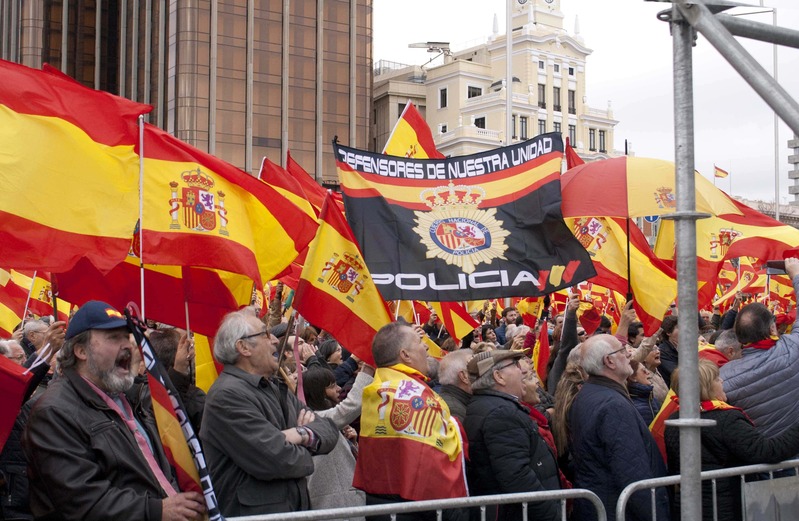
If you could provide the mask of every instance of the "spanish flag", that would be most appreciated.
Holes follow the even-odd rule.
[[[714,164],[714,177],[717,178],[724,178],[728,177],[729,173],[725,170],[719,167]]]
[[[531,355],[533,367],[537,374],[540,382],[546,382],[548,374],[547,371],[547,367],[549,360],[551,348],[549,342],[549,338],[547,320],[544,320],[542,324]]]
[[[629,281],[634,298],[634,307],[637,315],[644,325],[645,334],[650,335],[654,334],[671,302],[676,298],[677,292],[676,274],[669,266],[655,257],[640,229],[633,223],[625,224],[625,219],[597,217],[566,218],[574,234],[592,257],[598,275],[589,281],[626,295]],[[630,258],[630,267],[628,274],[627,259],[628,254]],[[629,230],[629,252],[627,237]]]
[[[7,282],[4,284],[0,284],[0,337],[5,338],[10,338],[16,326],[22,322],[27,296],[27,292],[17,285],[12,281],[9,272],[0,269],[0,273]]]
[[[11,283],[15,284],[20,287],[22,291],[26,292],[29,296],[28,309],[35,314],[41,316],[48,316],[53,314],[52,286],[49,276],[45,273],[41,273],[36,271],[32,272],[24,270],[10,270]],[[56,320],[67,321],[72,305],[66,301],[58,298],[57,303],[58,316]]]
[[[246,275],[258,283],[271,280],[284,271],[312,239],[316,224],[308,215],[266,183],[217,158],[192,147],[152,125],[146,125],[144,135],[144,207],[143,232],[144,263],[207,267]]]
[[[222,319],[226,314],[250,303],[254,281],[243,275],[200,267],[155,265],[145,264],[144,285],[146,318],[213,337]],[[124,309],[129,302],[140,302],[141,297],[140,280],[140,266],[137,258],[129,257],[104,275],[84,260],[78,262],[74,269],[57,275],[60,295],[73,302],[80,304],[93,299],[101,299],[119,309]],[[189,315],[189,324],[186,324],[186,311]]]
[[[388,155],[420,159],[444,159],[444,155],[437,151],[430,128],[413,103],[409,100],[392,131],[382,153]]]
[[[151,111],[151,107],[84,87],[72,80],[0,60],[0,187],[0,242],[3,246],[2,264],[8,268],[54,271],[71,268],[80,258],[86,258],[101,270],[108,270],[125,258],[130,244],[130,232],[136,220],[138,205],[138,160],[134,147],[138,139],[137,116]]]
[[[330,195],[323,204],[316,235],[310,246],[294,300],[294,306],[308,321],[325,329],[347,349],[369,364],[374,365],[371,349],[371,342],[378,329],[392,321],[385,302],[375,286],[350,229]]]
[[[430,302],[430,304],[442,321],[448,333],[454,338],[460,340],[473,331],[480,325],[468,312],[462,304],[455,302]]]
[[[284,169],[271,161],[264,157],[260,171],[260,179],[268,184],[315,220],[318,218],[319,209],[312,206],[299,182],[289,173]]]

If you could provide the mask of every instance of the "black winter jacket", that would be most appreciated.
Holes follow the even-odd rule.
[[[628,383],[627,387],[631,399],[636,408],[646,424],[650,425],[660,409],[661,404],[653,397],[653,385],[646,385],[635,382]]]
[[[658,347],[661,359],[661,364],[658,369],[667,386],[670,387],[670,383],[671,375],[678,366],[678,349],[669,340],[664,340]]]
[[[702,471],[713,470],[753,464],[776,463],[799,454],[799,425],[795,425],[779,436],[772,438],[764,438],[743,412],[737,409],[705,411],[700,414],[701,419],[711,419],[717,422],[715,426],[701,429],[701,439]],[[718,519],[733,521],[742,519],[740,484],[739,478],[717,479],[717,497]],[[668,466],[670,474],[680,474],[679,428],[667,426],[664,434],[668,460]],[[703,482],[702,501],[704,520],[713,520],[711,481]],[[670,417],[670,419],[679,419],[679,411]],[[679,495],[675,499],[679,503]]]
[[[163,491],[140,451],[132,433],[117,413],[110,409],[106,404],[73,369],[66,369],[61,377],[54,380],[32,409],[23,438],[23,445],[28,461],[31,509],[36,518],[46,520],[75,520],[156,521],[161,520]],[[165,475],[171,479],[174,489],[179,489],[163,452],[151,412],[145,417],[137,403],[131,406],[145,428],[155,450],[155,457]]]
[[[491,390],[475,391],[468,405],[464,426],[469,440],[469,459],[467,463],[467,478],[471,495],[482,495],[527,492],[560,489],[560,484],[556,459],[550,448],[538,433],[538,428],[529,415],[529,411],[511,395]],[[559,519],[559,505],[556,501],[536,502],[529,505],[529,519],[540,521]],[[508,505],[497,508],[488,507],[487,519],[515,520],[522,519],[521,505]]]

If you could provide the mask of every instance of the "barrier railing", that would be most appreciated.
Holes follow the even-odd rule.
[[[585,489],[566,490],[548,491],[482,496],[463,498],[395,503],[379,505],[354,507],[286,513],[228,518],[228,521],[323,521],[380,515],[391,516],[392,521],[396,519],[396,515],[403,514],[437,511],[437,521],[442,521],[442,510],[479,507],[481,511],[481,521],[486,521],[486,506],[493,505],[522,504],[523,521],[528,519],[528,504],[541,501],[552,500],[560,501],[561,519],[566,521],[566,500],[580,498],[589,500],[595,506],[598,521],[606,521],[607,517],[604,506],[595,494]]]
[[[740,477],[743,486],[744,479],[746,475],[769,473],[769,479],[773,479],[773,473],[780,470],[791,469],[799,469],[799,459],[793,459],[774,464],[762,464],[745,466],[701,472],[701,482],[712,481],[713,514],[714,519],[718,519],[716,495],[716,480],[723,478]],[[650,489],[651,499],[651,512],[653,521],[657,518],[655,506],[655,489],[680,483],[680,475],[656,478],[632,483],[625,488],[619,496],[616,508],[616,521],[625,521],[627,504],[633,493],[642,490]]]

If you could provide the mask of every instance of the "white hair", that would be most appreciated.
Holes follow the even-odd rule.
[[[252,312],[248,310],[242,310],[227,314],[224,318],[217,332],[214,342],[214,357],[218,362],[228,365],[233,365],[237,363],[239,358],[239,353],[236,347],[236,342],[243,337],[247,335],[257,333],[251,327],[248,319],[253,316]]]
[[[465,370],[469,361],[475,354],[469,349],[462,349],[449,353],[441,359],[439,366],[438,375],[439,382],[443,385],[453,385],[458,383],[458,372]]]
[[[601,375],[604,371],[604,357],[614,351],[614,345],[611,341],[612,337],[609,335],[598,335],[590,338],[583,343],[582,350],[582,356],[581,365],[588,375]]]

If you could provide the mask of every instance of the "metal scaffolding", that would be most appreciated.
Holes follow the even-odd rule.
[[[673,0],[671,9],[659,13],[658,18],[669,23],[673,40],[674,116],[677,212],[672,216],[676,221],[677,267],[681,338],[692,340],[680,342],[679,353],[681,419],[669,423],[680,427],[681,461],[681,519],[702,519],[700,474],[701,466],[700,427],[714,425],[714,421],[699,418],[697,273],[696,262],[696,220],[707,215],[697,213],[695,202],[692,49],[697,31],[716,49],[795,133],[799,135],[799,105],[786,91],[744,48],[734,37],[738,36],[799,49],[799,31],[738,19],[722,13],[727,9],[738,6],[756,7],[724,0]]]

